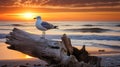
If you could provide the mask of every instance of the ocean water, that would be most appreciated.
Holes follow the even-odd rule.
[[[54,29],[46,31],[46,38],[49,39],[57,40],[61,40],[61,38],[60,38],[63,34],[67,34],[68,36],[69,37],[70,37],[72,41],[72,45],[75,46],[80,46],[85,45],[89,47],[98,47],[102,49],[110,49],[114,51],[114,50],[116,51],[120,51],[120,21],[48,21],[48,22],[58,26],[59,29]],[[33,22],[16,22],[4,21],[0,21],[0,46],[2,46],[6,46],[1,44],[5,42],[5,36],[11,32],[13,28],[17,28],[21,29],[30,33],[37,34],[41,36],[41,31],[37,29],[36,30],[35,23]],[[2,48],[0,47],[0,48],[1,50]],[[94,52],[94,49],[93,50]]]

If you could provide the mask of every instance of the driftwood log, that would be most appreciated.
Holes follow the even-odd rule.
[[[71,43],[70,38],[69,38],[64,34],[62,38],[61,36],[62,41],[54,41],[41,38],[37,35],[28,33],[19,29],[15,28],[14,28],[12,32],[10,32],[10,33],[6,38],[6,43],[9,44],[8,48],[14,50],[27,54],[31,56],[36,57],[45,61],[51,66],[48,67],[99,67],[100,65],[100,60],[97,60],[100,58],[92,59],[90,59],[94,57],[89,56],[88,52],[85,50],[85,46],[80,50],[76,49],[78,48],[72,47]]]

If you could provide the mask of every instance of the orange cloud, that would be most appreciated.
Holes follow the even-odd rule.
[[[26,20],[25,18],[20,17],[18,14],[27,12],[31,12],[37,15],[38,15],[42,16],[44,20],[120,20],[120,8],[119,10],[120,6],[120,1],[118,0],[71,0],[73,1],[67,0],[62,1],[64,0],[0,0],[0,14],[1,12],[0,20]],[[28,20],[33,20],[29,18],[30,19],[27,19]]]

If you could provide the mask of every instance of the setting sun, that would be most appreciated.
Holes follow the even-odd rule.
[[[27,19],[33,18],[34,14],[35,13],[27,12],[25,13],[24,13],[21,15],[25,18],[29,18]]]

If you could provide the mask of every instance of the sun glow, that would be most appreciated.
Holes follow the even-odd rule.
[[[27,19],[29,19],[33,18],[35,14],[31,12],[25,12],[27,13],[23,13],[22,16]]]

